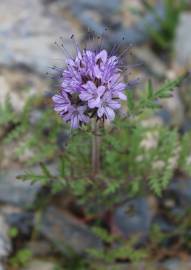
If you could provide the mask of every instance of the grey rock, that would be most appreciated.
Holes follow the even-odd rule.
[[[6,204],[6,205],[1,206],[0,210],[5,219],[6,223],[11,228],[15,227],[18,229],[20,237],[21,236],[26,236],[28,237],[31,233],[34,222],[32,221],[34,220],[33,213],[29,212],[27,212],[21,208],[17,206],[9,205]]]
[[[32,262],[30,262],[28,266],[21,270],[54,270],[55,268],[55,264],[52,262],[47,261],[43,260],[39,260],[36,259],[32,260]]]
[[[140,262],[138,263],[114,263],[110,265],[101,265],[97,268],[99,269],[102,270],[157,270],[163,270],[165,269],[161,269],[158,263],[152,262]]]
[[[178,27],[177,28],[176,36],[174,44],[175,54],[175,61],[179,66],[184,68],[187,67],[191,68],[191,42],[190,27],[189,27],[191,24],[191,14],[190,12],[186,12],[181,14]]]
[[[48,241],[44,240],[34,240],[30,242],[29,242],[27,246],[27,248],[29,248],[33,255],[34,256],[40,257],[44,257],[50,255],[52,255],[52,247],[50,243]]]
[[[37,94],[38,95],[42,95],[45,91],[49,89],[49,84],[48,79],[43,78],[37,74],[33,73],[22,68],[10,68],[2,67],[0,73],[0,89],[2,89],[2,91],[0,91],[0,106],[4,106],[4,105],[7,98],[8,96],[14,111],[19,112],[21,112],[29,99],[30,98]]]
[[[162,109],[160,110],[155,114],[160,117],[164,124],[165,123],[168,127],[171,123],[172,121],[172,116],[169,111],[165,110],[166,109]]]
[[[8,257],[10,253],[12,248],[11,247],[11,242],[8,235],[9,227],[6,223],[4,218],[3,215],[0,215],[0,262],[4,260]]]
[[[0,60],[0,64],[6,65],[6,66],[21,65],[27,66],[28,68],[44,74],[51,65],[55,64],[55,58],[60,59],[59,66],[64,58],[63,50],[58,50],[53,44],[61,35],[63,38],[64,46],[71,52],[72,49],[70,37],[73,32],[74,35],[74,28],[71,22],[65,19],[65,17],[58,14],[51,13],[47,6],[43,5],[43,1],[39,0],[28,0],[27,2],[24,0],[9,0],[0,2],[0,18],[4,18],[0,20],[0,47],[1,51]],[[76,36],[79,36],[76,31]]]
[[[111,1],[109,0],[105,0],[104,2],[101,0],[78,0],[77,4],[75,0],[69,0],[69,5],[74,8],[75,4],[76,5],[81,9],[79,10],[88,9],[95,9],[100,11],[103,12],[107,11],[108,12],[116,12],[120,10],[120,5],[121,7],[122,0],[115,0]]]
[[[150,40],[151,36],[147,26],[152,26],[152,31],[160,31],[161,27],[162,24],[165,18],[165,15],[164,0],[159,0],[161,1],[157,1],[157,3],[153,11],[149,12],[134,25],[130,27],[126,28],[127,27],[122,27],[120,30],[115,33],[111,34],[111,39],[112,43],[115,43],[122,39],[120,38],[124,36],[122,43],[127,44],[142,44]]]
[[[5,270],[4,266],[1,264],[0,265],[0,270]]]
[[[130,268],[130,264],[128,263],[115,263],[117,264],[112,263],[114,264],[109,265],[111,264],[104,265],[106,264],[102,265],[102,264],[99,265],[98,263],[97,268],[97,269],[104,270],[125,270],[129,269],[127,270],[133,270]]]
[[[10,171],[4,170],[3,169],[0,173],[0,202],[5,203],[11,204],[16,206],[20,206],[22,208],[26,208],[31,206],[34,202],[38,193],[40,192],[41,188],[41,184],[40,182],[36,182],[32,184],[31,181],[23,181],[19,179],[16,178],[19,176],[25,174],[26,169],[27,170],[37,175],[41,175],[42,171],[40,167],[38,166],[33,166],[35,167],[25,168],[25,171],[22,169],[8,170]],[[57,164],[47,164],[49,170],[51,171],[53,175],[57,175],[58,173],[58,169]]]
[[[56,248],[62,252],[66,252],[69,248],[79,254],[83,253],[89,248],[101,248],[101,242],[90,230],[87,226],[81,223],[73,217],[66,213],[53,207],[48,207],[50,208],[46,209],[42,217],[42,223],[39,227],[42,234],[54,244]]]
[[[162,263],[154,262],[147,262],[135,263],[131,263],[123,264],[125,263],[119,264],[121,263],[115,264],[113,264],[109,266],[104,266],[104,268],[99,267],[101,268],[99,269],[110,270],[152,270],[156,269],[159,270],[190,270],[191,268],[191,261],[181,261],[180,259],[176,258],[171,258]]]
[[[173,193],[179,201],[179,204],[183,206],[184,207],[189,206],[189,205],[191,202],[191,179],[175,179],[170,185],[168,189],[169,192],[173,192]]]
[[[181,99],[179,93],[178,89],[175,89],[173,93],[173,96],[165,99],[163,100],[161,100],[161,104],[163,108],[164,106],[164,111],[166,111],[166,120],[164,114],[162,115],[161,113],[162,120],[163,118],[164,123],[169,124],[173,126],[180,127],[184,121],[184,107]],[[169,118],[168,115],[168,111],[169,113]],[[171,115],[171,120],[170,118]]]
[[[31,233],[34,221],[34,216],[33,214],[28,212],[24,212],[20,211],[21,212],[16,212],[10,213],[6,215],[6,220],[10,227],[16,227],[19,231],[20,235],[24,235],[27,236]]]
[[[105,33],[105,29],[106,25],[100,23],[93,20],[90,16],[86,16],[85,10],[90,7],[88,4],[86,9],[84,9],[84,6],[79,3],[74,5],[71,4],[70,8],[73,14],[81,23],[81,24],[95,32],[99,35],[105,34],[108,40],[111,44],[115,44],[120,41],[125,44],[130,43],[137,44],[141,44],[149,40],[150,36],[148,29],[148,25],[152,25],[152,31],[159,31],[161,27],[161,22],[163,21],[165,14],[164,8],[163,1],[160,1],[153,12],[149,13],[142,19],[136,24],[128,28],[124,26],[120,27],[118,31],[112,31]],[[105,20],[108,13],[110,17],[110,12],[108,12],[108,2],[112,2],[114,1],[104,1],[104,3],[102,2],[98,9],[102,15]],[[112,12],[113,10],[117,11],[115,4],[115,0],[113,7],[110,5]],[[102,1],[94,1],[97,3]],[[122,41],[122,36],[124,38]]]
[[[168,223],[168,221],[164,220],[166,219],[161,216],[157,216],[153,219],[152,224],[158,225],[161,231],[164,232],[168,233],[172,232],[175,228],[175,226],[172,226],[174,225]]]
[[[139,234],[142,236],[147,236],[148,231],[150,227],[152,215],[147,200],[144,198],[137,198],[127,202],[121,206],[117,208],[115,212],[113,217],[113,221],[116,227],[124,236],[128,237],[133,235],[134,234]]]
[[[136,24],[128,28],[122,25],[121,17],[120,12],[123,7],[123,1],[116,0],[112,1],[108,0],[104,1],[99,0],[93,1],[95,0],[78,0],[80,1],[70,0],[63,1],[61,0],[57,0],[56,3],[61,9],[67,8],[75,18],[77,18],[80,24],[94,32],[99,35],[105,35],[105,40],[107,40],[105,46],[108,45],[108,42],[112,44],[120,41],[124,44],[128,43],[139,44],[143,43],[149,40],[150,36],[148,29],[148,25],[152,25],[152,30],[158,31],[161,27],[161,23],[163,20],[165,15],[163,1],[161,0],[156,6],[153,12],[149,13]],[[119,18],[117,23],[117,27],[115,27],[115,23],[116,15]],[[107,26],[113,30],[105,32]],[[48,0],[46,1],[52,5],[51,1]],[[124,37],[124,40],[121,39]],[[93,14],[93,16],[90,15]]]
[[[191,121],[189,119],[185,119],[185,120],[181,128],[181,132],[183,133],[190,132],[191,128]]]
[[[172,258],[167,260],[162,264],[163,268],[161,269],[168,270],[190,270],[191,268],[191,261],[181,261],[180,259],[176,258]]]
[[[9,170],[8,172],[6,171],[0,173],[0,202],[5,203],[11,204],[23,207],[26,207],[31,206],[35,199],[36,195],[40,189],[40,185],[39,184],[35,184],[31,185],[32,184],[28,181],[24,182],[16,179],[17,176],[23,174],[23,170],[19,171],[20,170]]]
[[[144,66],[146,66],[151,74],[152,74],[158,77],[159,78],[163,78],[166,76],[167,70],[166,66],[165,65],[149,48],[145,46],[146,47],[138,47],[133,49],[133,53],[140,61],[144,63]]]
[[[165,192],[162,200],[159,201],[160,206],[164,213],[164,210],[166,215],[166,216],[170,217],[166,225],[168,224],[168,226],[164,226],[166,222],[165,219],[159,219],[157,223],[160,225],[161,229],[163,228],[167,232],[172,230],[175,229],[174,224],[172,223],[179,221],[180,223],[182,219],[185,215],[190,205],[191,201],[191,180],[189,179],[184,179],[178,178],[180,179],[174,179],[171,183],[168,188]]]

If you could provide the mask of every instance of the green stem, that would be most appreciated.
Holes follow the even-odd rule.
[[[94,177],[99,174],[100,168],[100,149],[101,137],[99,131],[99,121],[96,121],[96,119],[92,119],[92,176]]]

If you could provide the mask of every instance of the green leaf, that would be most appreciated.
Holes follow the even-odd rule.
[[[134,105],[133,92],[129,90],[128,92],[127,90],[127,103],[129,111],[133,111],[134,109]]]
[[[50,178],[51,180],[52,176],[49,170],[45,164],[41,162],[40,161],[40,166],[42,170],[42,171],[44,174],[45,175],[49,178]]]
[[[156,91],[154,96],[155,98],[168,97],[175,88],[176,87],[178,87],[183,81],[183,80],[189,76],[189,73],[185,73],[174,80],[169,80],[167,81]]]
[[[152,92],[154,92],[153,89],[152,81],[150,80],[148,80],[147,89],[147,95],[148,99],[152,98],[154,93]]]

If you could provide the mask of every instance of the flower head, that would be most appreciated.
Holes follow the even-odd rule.
[[[97,87],[92,81],[89,81],[83,86],[84,90],[82,91],[81,92],[79,96],[80,100],[89,102],[88,103],[88,107],[91,109],[95,108],[99,106],[103,95],[106,89],[105,86],[102,85]]]
[[[73,105],[69,106],[67,111],[62,114],[61,115],[65,122],[70,122],[72,128],[77,128],[83,123],[88,123],[89,121],[89,117],[85,114],[86,108],[87,110],[86,106],[71,106]]]
[[[122,71],[119,64],[119,58],[116,56],[109,56],[106,50],[101,50],[97,52],[85,49],[81,51],[78,48],[76,57],[67,59],[67,67],[63,69],[61,78],[60,93],[53,96],[54,107],[56,112],[58,112],[65,122],[70,122],[72,128],[77,128],[83,124],[87,124],[92,116],[103,120],[107,119],[111,121],[115,118],[115,111],[119,109],[121,105],[121,101],[126,99],[125,91],[126,85],[123,81],[121,75]]]

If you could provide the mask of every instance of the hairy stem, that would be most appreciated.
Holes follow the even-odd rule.
[[[94,177],[99,174],[100,168],[100,149],[101,137],[99,131],[99,121],[96,121],[96,119],[92,119],[92,176]]]

